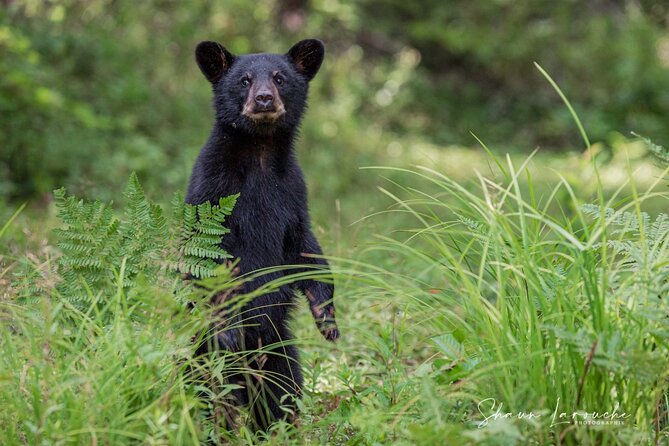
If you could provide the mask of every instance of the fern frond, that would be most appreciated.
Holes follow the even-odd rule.
[[[223,224],[235,205],[237,196],[222,198],[218,204],[205,203],[195,206],[184,203],[182,194],[176,193],[172,201],[171,220],[166,219],[162,208],[148,199],[136,175],[132,173],[123,194],[124,200],[121,219],[116,217],[110,203],[82,200],[68,195],[63,188],[53,191],[59,218],[64,226],[55,230],[62,255],[58,259],[58,272],[61,280],[58,286],[59,294],[77,308],[83,308],[91,303],[90,295],[108,298],[117,292],[119,268],[124,264],[124,272],[121,282],[126,291],[137,285],[138,276],[151,283],[170,282],[165,276],[179,272],[186,272],[197,278],[211,277],[216,274],[217,261],[231,257],[221,246],[222,237],[230,231]]]
[[[664,165],[669,165],[669,149],[663,147],[654,143],[648,138],[643,137],[633,132],[631,133],[640,139],[645,143],[648,150],[658,161]]]

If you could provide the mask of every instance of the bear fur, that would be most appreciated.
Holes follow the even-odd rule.
[[[220,197],[241,194],[227,223],[230,233],[223,237],[222,247],[236,259],[239,275],[244,275],[264,268],[291,265],[295,268],[264,274],[244,283],[236,293],[246,294],[284,275],[312,268],[329,269],[318,242],[310,228],[305,181],[294,152],[294,143],[306,104],[309,84],[320,68],[324,55],[324,46],[318,39],[298,41],[286,54],[252,54],[235,56],[219,43],[208,41],[199,43],[195,52],[197,64],[212,86],[215,117],[213,128],[193,167],[186,199],[188,204],[216,203]],[[303,381],[297,350],[288,323],[296,301],[296,289],[306,297],[320,332],[331,342],[339,337],[333,300],[334,286],[330,283],[306,279],[282,286],[276,291],[257,296],[245,304],[233,323],[218,328],[208,341],[207,350],[220,349],[236,352],[261,349],[263,353],[249,360],[246,366],[253,370],[230,379],[243,386],[235,395],[235,405],[248,405],[256,428],[265,430],[274,420],[285,418],[284,404],[295,410],[294,400],[300,396]]]

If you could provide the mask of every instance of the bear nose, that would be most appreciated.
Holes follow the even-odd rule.
[[[259,107],[264,108],[269,108],[273,103],[274,98],[273,95],[268,92],[261,92],[256,95],[255,100],[256,103]]]

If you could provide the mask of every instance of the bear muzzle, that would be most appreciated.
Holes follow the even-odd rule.
[[[249,90],[247,98],[242,111],[243,115],[254,121],[275,121],[285,114],[285,107],[275,86],[271,83],[260,83]]]

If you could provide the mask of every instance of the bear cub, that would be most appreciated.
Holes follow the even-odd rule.
[[[319,70],[325,54],[322,41],[311,39],[298,42],[285,54],[260,54],[234,55],[219,43],[207,41],[198,44],[195,53],[198,66],[212,86],[215,117],[212,131],[193,168],[186,199],[188,204],[215,203],[222,197],[239,193],[239,198],[227,224],[231,232],[223,237],[222,247],[236,259],[239,274],[243,275],[268,267],[293,266],[257,276],[235,293],[245,294],[287,274],[318,268],[328,271],[327,261],[317,257],[323,253],[310,227],[305,183],[294,152],[294,143],[306,104],[309,83]],[[229,381],[240,385],[234,396],[234,405],[249,405],[252,419],[258,429],[266,429],[272,422],[286,416],[282,405],[295,409],[294,401],[300,394],[303,380],[296,347],[288,323],[298,290],[306,297],[318,328],[327,340],[334,341],[340,336],[334,319],[333,284],[309,279],[303,279],[252,299],[224,326],[216,325],[205,349],[221,349],[231,351],[261,350],[263,354],[249,355],[244,367],[249,371],[232,377]]]

